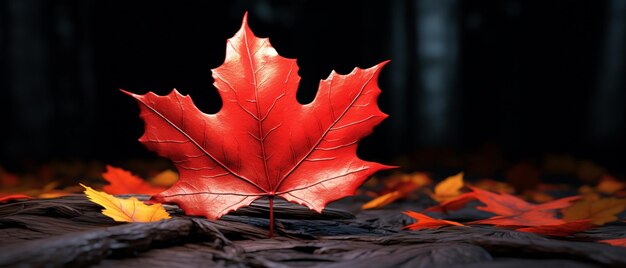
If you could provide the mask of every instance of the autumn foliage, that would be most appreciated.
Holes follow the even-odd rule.
[[[600,194],[613,193],[617,191],[610,188],[622,189],[623,185],[613,181],[609,183],[601,183],[594,189],[583,191],[584,195],[578,195],[557,199],[538,204],[530,203],[517,196],[512,195],[509,186],[499,182],[490,182],[481,186],[488,189],[503,189],[499,194],[479,187],[468,185],[466,191],[462,193],[462,173],[445,179],[434,187],[434,192],[428,195],[440,204],[424,209],[423,212],[438,213],[448,213],[468,207],[471,202],[474,209],[490,213],[494,215],[484,219],[471,221],[463,223],[433,218],[424,214],[413,211],[403,213],[417,221],[404,227],[411,230],[432,229],[453,225],[459,226],[486,225],[492,225],[502,228],[511,228],[523,232],[528,232],[543,235],[561,237],[568,236],[591,229],[597,226],[616,221],[618,214],[626,209],[626,200],[613,197],[600,197]],[[614,245],[624,245],[623,239],[601,241]],[[455,193],[449,198],[440,198],[444,188],[446,193]]]
[[[349,75],[333,72],[321,81],[314,101],[303,106],[295,98],[300,79],[296,60],[280,56],[266,38],[256,37],[248,25],[245,15],[241,28],[227,43],[225,63],[212,70],[215,85],[223,101],[223,108],[215,114],[205,114],[196,107],[190,96],[180,94],[176,89],[163,97],[150,92],[142,95],[123,91],[138,102],[145,128],[140,140],[147,148],[172,161],[178,172],[166,170],[147,180],[126,170],[108,165],[99,178],[102,192],[81,184],[88,199],[103,207],[102,213],[113,220],[123,222],[149,222],[170,219],[169,215],[161,203],[177,204],[188,215],[205,217],[213,221],[262,197],[269,197],[270,237],[273,229],[273,199],[279,197],[321,213],[328,203],[354,194],[358,187],[377,172],[395,167],[359,159],[356,154],[358,143],[388,116],[376,106],[380,90],[376,81],[386,61],[365,69],[355,68]],[[471,182],[465,181],[463,172],[453,174],[434,184],[431,175],[423,172],[395,173],[385,178],[372,178],[366,187],[375,186],[378,190],[366,189],[361,192],[372,198],[361,205],[361,209],[384,209],[394,202],[412,202],[420,198],[428,200],[432,206],[403,212],[413,222],[403,228],[413,231],[454,226],[468,228],[479,225],[485,225],[554,237],[566,237],[607,224],[623,221],[619,215],[626,210],[626,183],[605,174],[595,185],[582,185],[574,195],[551,195],[549,191],[569,188],[561,185],[549,185],[541,181],[542,171],[525,161],[511,166],[506,172],[507,182],[484,178]],[[0,170],[0,184],[15,190],[0,192],[0,203],[40,198],[54,198],[84,191],[78,185],[61,187],[58,181],[47,181],[29,189],[19,188],[18,176]],[[576,170],[585,181],[601,173],[601,168],[586,164]],[[452,220],[451,216],[461,210],[465,210],[481,216],[477,218]],[[550,157],[545,169],[564,170],[570,167]],[[626,237],[598,241],[617,246],[626,246]],[[124,198],[115,195],[151,195],[150,205],[134,197]]]

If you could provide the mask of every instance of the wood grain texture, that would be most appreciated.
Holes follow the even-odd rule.
[[[61,198],[42,200],[31,200],[0,205],[0,267],[21,265],[32,266],[78,266],[95,265],[103,267],[116,266],[182,267],[195,266],[226,267],[293,267],[297,266],[356,267],[474,267],[626,267],[626,249],[593,242],[597,240],[624,237],[626,225],[618,224],[610,225],[562,239],[556,239],[489,226],[447,227],[435,230],[405,231],[400,228],[412,221],[399,212],[421,204],[399,203],[387,209],[350,213],[356,205],[350,200],[332,205],[321,215],[304,207],[279,200],[275,205],[277,222],[275,239],[268,239],[267,203],[260,200],[217,221],[185,216],[177,206],[165,206],[173,219],[150,223],[117,223],[99,213],[100,207],[90,202],[81,194]]]

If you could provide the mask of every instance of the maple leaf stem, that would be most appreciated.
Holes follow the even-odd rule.
[[[274,197],[273,196],[269,196],[269,213],[270,217],[269,226],[269,238],[273,238],[274,224],[273,205],[273,201]]]

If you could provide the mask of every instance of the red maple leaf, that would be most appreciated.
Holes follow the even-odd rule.
[[[477,209],[503,216],[511,216],[530,211],[546,211],[568,207],[572,205],[571,202],[580,199],[580,196],[573,196],[564,198],[541,204],[532,204],[525,201],[524,200],[512,195],[504,193],[499,194],[484,190],[475,187],[469,186],[474,192],[476,198],[487,206],[481,207],[477,207]]]
[[[597,241],[599,242],[609,244],[615,246],[617,246],[626,247],[626,238],[619,238],[615,239],[609,239]]]
[[[123,169],[107,165],[106,168],[106,172],[102,174],[103,178],[111,184],[103,186],[103,190],[107,193],[115,195],[116,194],[145,194],[150,195],[159,193],[165,190],[165,188],[152,186],[142,179],[134,175],[130,172]]]
[[[501,227],[513,227],[532,226],[555,225],[560,225],[566,223],[564,220],[556,218],[553,212],[538,211],[530,210],[511,215],[500,216],[494,216],[487,219],[479,220],[470,222],[467,224],[486,224],[493,225]]]
[[[28,195],[20,194],[11,194],[7,195],[0,195],[0,203],[6,202],[14,200],[25,199],[34,199],[34,197]]]
[[[530,227],[520,228],[516,231],[529,232],[543,235],[552,236],[569,236],[576,233],[580,232],[585,231],[594,227],[590,220],[580,220],[553,225],[545,225]]]
[[[450,211],[458,210],[462,208],[468,203],[472,201],[476,200],[475,193],[470,191],[469,193],[465,193],[436,205],[425,209],[423,212],[442,212],[446,213]]]
[[[444,220],[436,219],[430,217],[424,214],[412,211],[405,211],[404,214],[408,216],[417,220],[416,222],[404,227],[403,229],[417,230],[424,229],[436,229],[445,226],[464,226],[463,224],[453,221]]]
[[[356,68],[349,74],[343,75],[332,72],[328,78],[321,81],[317,94],[313,102],[302,106],[296,99],[296,91],[300,80],[296,60],[281,57],[265,38],[256,37],[248,26],[246,14],[241,29],[227,42],[225,63],[212,70],[214,81],[223,101],[223,106],[217,114],[205,114],[196,107],[189,96],[179,94],[175,89],[166,97],[153,94],[138,95],[126,92],[138,100],[142,118],[145,122],[145,132],[140,140],[147,148],[172,161],[180,173],[180,179],[169,189],[153,197],[158,202],[176,203],[189,215],[200,215],[214,220],[229,212],[248,205],[260,197],[268,196],[270,201],[270,222],[272,222],[272,198],[277,196],[319,212],[331,201],[353,194],[358,185],[378,170],[392,168],[378,163],[363,161],[356,156],[357,143],[387,116],[378,109],[376,101],[380,91],[377,84],[377,79],[384,62],[367,69]]]
[[[553,225],[565,224],[565,221],[555,217],[555,209],[571,206],[571,202],[581,198],[577,196],[568,197],[541,204],[532,204],[512,195],[504,193],[499,194],[484,190],[475,187],[469,186],[472,190],[476,199],[485,204],[485,206],[477,207],[478,210],[490,212],[497,215],[488,219],[470,222],[473,224],[490,224],[502,226],[530,226]]]

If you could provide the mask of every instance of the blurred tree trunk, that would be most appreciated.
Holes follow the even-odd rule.
[[[619,144],[620,140],[624,138],[624,130],[625,70],[626,52],[625,54],[626,42],[626,2],[621,0],[610,0],[607,6],[606,11],[605,33],[598,71],[597,78],[597,86],[592,98],[589,126],[591,143],[600,145],[604,148],[609,147],[613,144]]]
[[[10,0],[6,2],[7,8],[7,44],[8,56],[6,64],[8,73],[7,82],[8,89],[7,97],[12,109],[12,132],[8,135],[8,139],[3,140],[3,145],[5,156],[22,157],[21,152],[38,152],[45,155],[49,150],[49,133],[54,109],[50,100],[53,94],[49,89],[50,70],[48,60],[49,52],[48,48],[49,38],[46,27],[50,26],[46,21],[46,1],[41,0],[33,1]]]
[[[30,1],[10,0],[6,3],[6,41],[7,59],[3,68],[7,71],[6,80],[3,84],[7,90],[6,97],[9,108],[7,124],[12,131],[3,135],[3,159],[43,159],[59,155],[79,155],[90,150],[89,131],[95,122],[96,100],[92,37],[90,27],[91,1],[81,1],[78,5],[68,1],[52,1],[36,0]]]
[[[405,151],[421,147],[448,146],[455,144],[457,129],[457,65],[459,54],[458,3],[454,0],[417,0],[409,1],[395,0],[392,5],[391,23],[392,33],[391,39],[392,59],[391,65],[394,70],[391,77],[393,109],[390,113],[395,116],[391,118],[394,148]]]
[[[420,142],[428,146],[449,146],[453,143],[457,125],[455,112],[457,89],[457,66],[459,50],[458,5],[457,0],[418,0],[416,8],[416,18],[417,30],[416,34],[418,42],[416,49],[418,58],[419,75],[411,76],[418,79],[419,93],[415,100],[417,117],[420,130],[418,135]]]

